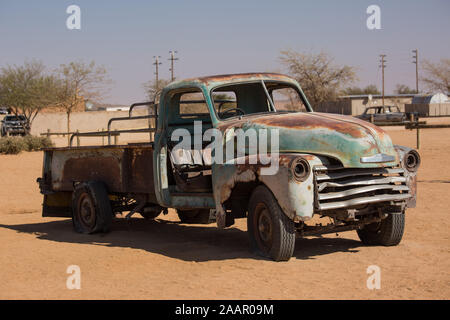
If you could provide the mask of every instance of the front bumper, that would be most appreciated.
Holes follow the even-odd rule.
[[[18,134],[25,133],[25,129],[24,128],[20,126],[15,126],[17,127],[8,127],[4,128],[5,133],[16,134]]]

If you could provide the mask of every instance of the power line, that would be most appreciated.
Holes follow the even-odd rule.
[[[171,81],[173,81],[175,80],[174,73],[174,61],[179,60],[179,58],[175,58],[175,53],[176,55],[177,51],[172,51],[174,50],[170,51],[169,50],[170,56],[170,57],[171,58],[167,59],[171,61],[171,67],[170,69],[171,73]]]

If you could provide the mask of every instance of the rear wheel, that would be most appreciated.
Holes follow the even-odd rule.
[[[402,213],[388,214],[388,216],[380,222],[369,224],[365,226],[361,229],[357,231],[358,236],[363,243],[367,245],[373,245],[394,246],[399,244],[402,238],[404,232],[405,222],[405,216],[404,212]]]
[[[72,219],[74,228],[76,232],[88,234],[99,232],[108,232],[111,225],[113,216],[111,206],[106,187],[102,182],[85,182],[79,184],[76,186],[72,196]]]
[[[295,243],[295,225],[293,221],[287,217],[279,206],[275,198],[269,189],[264,186],[258,186],[253,192],[250,199],[247,221],[248,231],[251,247],[260,254],[264,256],[269,257],[276,261],[286,261],[290,259],[294,251]]]

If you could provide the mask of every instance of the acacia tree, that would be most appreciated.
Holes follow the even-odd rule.
[[[349,87],[342,91],[342,94],[347,95],[361,95],[376,94],[380,94],[380,92],[376,86],[376,85],[371,84],[363,88],[355,87]]]
[[[163,79],[158,79],[157,83],[156,80],[152,80],[148,82],[143,84],[144,89],[149,100],[149,101],[153,101],[158,93],[159,92],[168,84],[170,83],[170,81]]]
[[[442,59],[437,63],[433,63],[429,61],[425,60],[422,67],[425,72],[425,76],[422,77],[421,80],[426,86],[429,90],[434,91],[439,91],[446,94],[450,94],[450,59]]]
[[[26,134],[30,134],[32,123],[40,111],[44,108],[52,106],[57,104],[57,93],[59,86],[58,80],[52,75],[47,75],[44,73],[45,67],[41,62],[35,61],[27,62],[22,66],[8,66],[1,69],[0,78],[0,105],[8,107],[14,115],[23,115],[26,120],[24,126]]]
[[[71,114],[76,107],[88,100],[98,100],[104,92],[106,84],[111,82],[106,75],[106,69],[103,67],[96,67],[94,60],[88,64],[78,61],[60,65],[60,67],[57,71],[60,77],[60,84],[58,92],[58,97],[59,101],[58,105],[64,109],[67,115],[67,132],[70,133],[70,118]],[[67,139],[70,139],[69,134]]]
[[[340,66],[333,64],[333,59],[329,54],[322,52],[315,54],[309,54],[301,53],[291,50],[281,51],[280,61],[288,69],[288,73],[299,82],[309,101],[314,105],[324,101],[335,100],[344,85],[350,83],[356,79],[354,68],[346,65]]]
[[[394,93],[399,94],[416,94],[416,90],[414,89],[412,89],[406,85],[401,84],[397,84],[395,89],[394,92]]]

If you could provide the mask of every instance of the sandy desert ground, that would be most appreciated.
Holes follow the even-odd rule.
[[[248,247],[245,220],[241,219],[231,228],[220,231],[213,225],[190,225],[180,224],[174,211],[153,221],[136,218],[129,224],[120,218],[113,225],[112,232],[105,235],[84,235],[73,233],[70,219],[41,217],[41,196],[36,181],[41,172],[42,152],[35,152],[0,156],[0,299],[240,299],[449,299],[450,292],[450,129],[428,129],[421,132],[421,147],[422,165],[419,175],[417,208],[408,210],[405,235],[400,245],[395,247],[366,247],[361,244],[355,232],[328,235],[321,238],[297,239],[294,257],[288,262],[278,263],[263,259],[250,253]],[[415,147],[415,132],[393,127],[387,129],[395,143]],[[381,267],[381,290],[370,290],[366,287],[367,269],[371,264]],[[68,265],[78,265],[81,269],[81,290],[68,290],[66,286]]]

